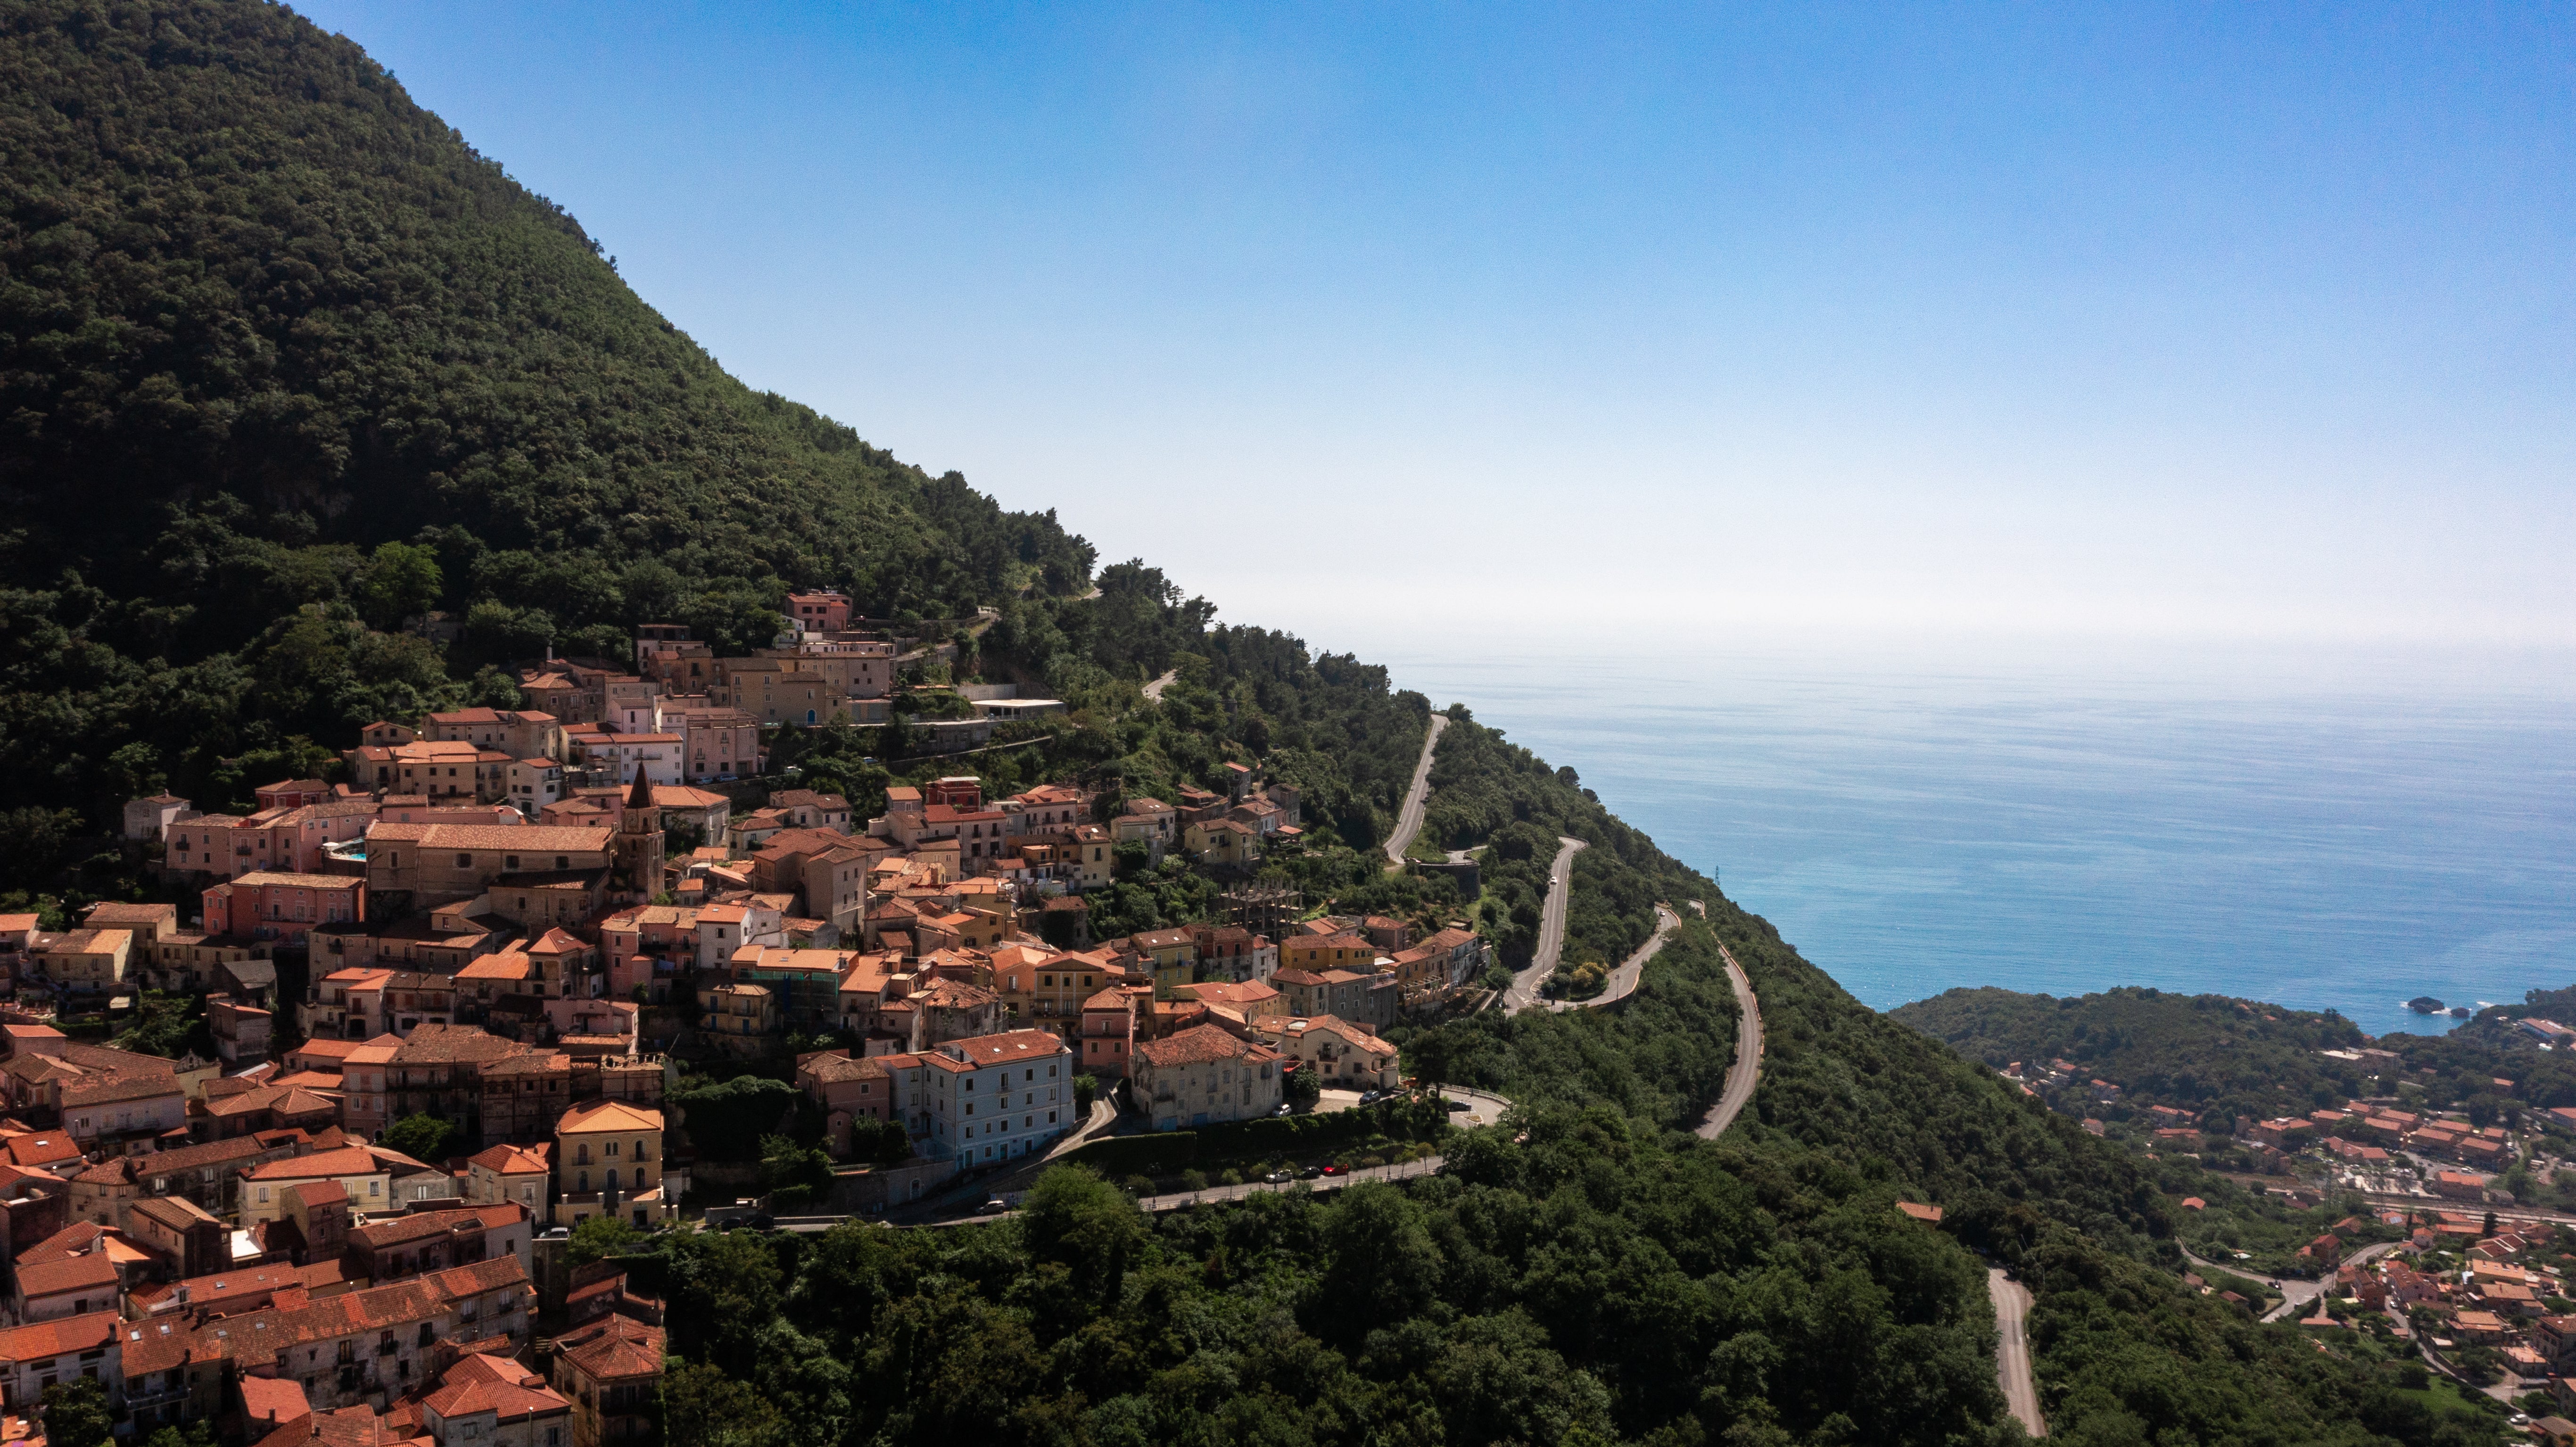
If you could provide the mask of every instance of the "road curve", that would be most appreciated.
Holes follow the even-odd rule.
[[[1447,715],[1435,712],[1430,717],[1425,740],[1394,828],[1383,848],[1391,870],[1403,868],[1405,852],[1414,841],[1424,821],[1429,775],[1438,741],[1449,722]]]
[[[2315,1301],[2326,1289],[2326,1282],[2264,1276],[2240,1266],[2200,1258],[2186,1247],[2181,1247],[2182,1254],[2194,1264],[2258,1282],[2280,1294],[2283,1300],[2260,1318],[2266,1322],[2290,1319],[2295,1311]],[[2399,1243],[2390,1242],[2364,1247],[2343,1259],[2344,1265],[2363,1265],[2395,1248]]]
[[[1717,1103],[1711,1107],[1695,1134],[1713,1140],[1727,1130],[1745,1107],[1758,1084],[1765,1040],[1757,1000],[1745,972],[1722,943],[1719,947],[1740,1010],[1735,1055]]]
[[[1561,848],[1550,870],[1554,881],[1543,904],[1537,947],[1530,965],[1516,975],[1504,998],[1505,1014],[1516,1014],[1538,1002],[1539,992],[1557,966],[1563,947],[1568,897],[1570,893],[1574,854],[1588,846],[1584,841],[1566,836],[1559,836]]]
[[[1997,1359],[1999,1382],[2011,1412],[2032,1438],[2047,1435],[2033,1379],[2026,1329],[2026,1317],[2032,1298],[2026,1287],[2010,1279],[2001,1268],[1990,1268],[1987,1277],[1999,1335]]]
[[[1612,972],[1601,995],[1579,1001],[1557,1000],[1544,1002],[1551,1012],[1600,1007],[1617,1003],[1635,992],[1642,978],[1642,969],[1661,949],[1680,924],[1678,916],[1666,906],[1659,903],[1655,908],[1659,924],[1651,937]]]
[[[1177,680],[1177,670],[1170,670],[1143,685],[1143,697],[1150,702],[1158,702],[1166,689]]]

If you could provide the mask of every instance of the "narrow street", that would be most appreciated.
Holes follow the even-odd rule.
[[[1531,965],[1518,973],[1504,996],[1505,1014],[1516,1014],[1539,1001],[1540,991],[1557,966],[1563,947],[1567,906],[1574,855],[1587,846],[1584,841],[1560,835],[1561,848],[1550,870],[1554,881],[1543,904],[1540,929]]]
[[[1391,871],[1403,868],[1406,853],[1416,838],[1424,821],[1428,786],[1428,775],[1433,763],[1437,744],[1449,721],[1447,715],[1435,712],[1430,717],[1422,749],[1394,828],[1383,848]]]
[[[1987,1277],[1998,1329],[1998,1378],[2010,1411],[2031,1437],[2044,1437],[2048,1433],[2035,1388],[2025,1322],[2033,1298],[2027,1288],[2012,1279],[2000,1268],[1990,1268]]]

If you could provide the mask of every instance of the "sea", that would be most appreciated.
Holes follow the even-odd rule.
[[[1557,765],[1571,765],[1604,802],[1757,913],[1864,1002],[1881,1009],[1967,985],[2072,996],[2123,984],[2237,996],[2342,1013],[2368,1033],[2445,1031],[2456,1022],[2407,1009],[2421,995],[2473,1008],[2576,982],[2576,675],[2562,656],[2361,655],[2320,649],[2039,651],[2032,656],[1787,648],[1651,652],[1562,641],[1416,649],[1379,639],[1368,655],[1442,707],[1454,701]]]

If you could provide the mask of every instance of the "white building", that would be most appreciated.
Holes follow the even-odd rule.
[[[1078,1125],[1071,1092],[1072,1053],[1062,1038],[1045,1030],[1019,1030],[946,1042],[917,1056],[926,1069],[930,1127],[927,1155],[981,1165],[1044,1150],[1053,1139]]]

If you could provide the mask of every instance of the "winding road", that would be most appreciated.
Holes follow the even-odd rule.
[[[1719,947],[1739,1009],[1736,1051],[1720,1096],[1694,1133],[1705,1139],[1715,1139],[1727,1130],[1745,1107],[1758,1084],[1764,1049],[1764,1034],[1758,1003],[1746,973],[1722,943]]]
[[[1505,1014],[1516,1014],[1538,1002],[1540,989],[1555,970],[1562,952],[1574,854],[1587,847],[1585,841],[1566,836],[1559,836],[1561,848],[1551,868],[1552,884],[1543,905],[1537,947],[1530,965],[1516,975],[1504,998]]]
[[[1425,740],[1394,828],[1384,846],[1389,870],[1402,869],[1405,863],[1405,854],[1416,838],[1424,821],[1429,776],[1437,743],[1450,720],[1445,714],[1435,712],[1430,717]]]
[[[1150,702],[1158,702],[1166,689],[1177,680],[1177,670],[1170,670],[1143,685],[1142,692],[1145,699]]]
[[[2260,1317],[2266,1322],[2290,1319],[2295,1311],[2315,1301],[2326,1291],[2327,1282],[2263,1276],[2237,1265],[2207,1260],[2182,1247],[2183,1256],[2194,1264],[2260,1283],[2282,1296],[2282,1302]],[[2402,1243],[2390,1242],[2364,1247],[2343,1258],[2339,1265],[2356,1266],[2368,1263]]]
[[[1988,1269],[1988,1287],[1995,1314],[1999,1338],[1997,1358],[1999,1381],[2011,1412],[2030,1437],[2045,1437],[2048,1432],[2040,1410],[2032,1370],[2025,1322],[2032,1298],[2027,1288],[2012,1279],[2000,1268]]]

